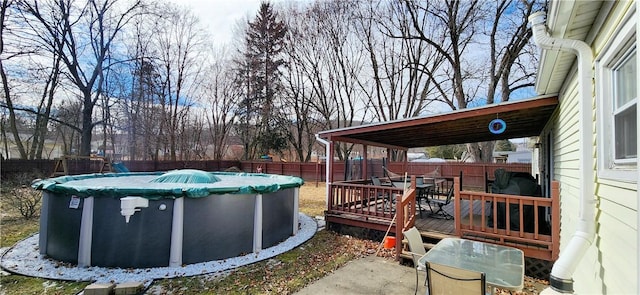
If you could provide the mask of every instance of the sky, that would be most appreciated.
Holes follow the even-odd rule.
[[[238,21],[248,18],[251,19],[256,15],[261,2],[261,0],[171,0],[169,1],[186,7],[192,8],[194,14],[199,17],[203,25],[208,28],[214,39],[219,42],[229,43],[232,39],[233,29]]]

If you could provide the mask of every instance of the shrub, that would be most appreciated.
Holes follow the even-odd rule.
[[[40,192],[30,187],[30,183],[40,175],[33,173],[21,173],[15,175],[3,185],[4,197],[6,204],[10,209],[17,210],[23,218],[30,219],[37,216],[38,212],[39,212],[42,198]]]

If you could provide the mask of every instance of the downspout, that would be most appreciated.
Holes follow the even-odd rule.
[[[550,277],[551,293],[557,292],[564,293],[573,293],[573,281],[572,277],[580,261],[593,242],[595,235],[595,211],[594,174],[592,112],[592,68],[593,58],[591,48],[585,42],[578,40],[563,39],[550,37],[546,30],[545,20],[546,16],[544,12],[537,12],[528,17],[531,24],[535,43],[544,50],[558,50],[571,52],[577,55],[578,63],[579,94],[580,158],[579,168],[580,172],[580,195],[579,218],[577,229],[553,266]]]
[[[315,134],[316,140],[325,146],[326,163],[325,168],[325,178],[326,182],[325,189],[325,194],[326,198],[325,201],[325,205],[328,210],[330,186],[331,186],[329,175],[330,177],[330,166],[332,166],[333,158],[332,154],[331,156],[329,155],[330,151],[330,143],[327,141],[323,139],[317,134]]]

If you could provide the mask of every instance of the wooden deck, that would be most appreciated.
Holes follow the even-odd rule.
[[[558,256],[559,210],[559,183],[552,182],[552,196],[547,198],[499,194],[461,190],[459,179],[455,178],[453,201],[444,207],[444,211],[455,217],[451,219],[433,218],[427,204],[421,204],[423,209],[421,217],[416,205],[416,191],[414,178],[410,188],[403,193],[401,189],[370,185],[362,181],[356,181],[333,183],[329,200],[329,207],[324,216],[329,224],[341,224],[385,232],[388,228],[396,236],[402,236],[403,230],[416,226],[422,233],[426,246],[448,236],[452,236],[516,247],[524,251],[527,257],[550,261],[554,261]],[[525,217],[526,212],[550,212],[549,217],[551,221],[550,229],[539,228],[545,221],[546,217],[539,214],[530,214]],[[401,239],[396,239],[396,249],[398,258],[402,256]],[[392,210],[388,199],[394,199]],[[387,206],[380,206],[386,201]]]
[[[445,220],[447,219],[429,217],[429,212],[427,207],[427,211],[423,212],[423,217],[421,218],[419,214],[416,214],[415,226],[422,232],[433,232],[451,235],[455,235],[455,224],[453,219]]]
[[[455,235],[455,223],[453,219],[448,220],[440,218],[435,218],[430,216],[430,211],[428,206],[422,203],[423,210],[421,218],[419,211],[416,214],[415,226],[422,232],[432,232]],[[467,217],[471,208],[470,202],[461,202],[460,214],[464,224],[468,224],[469,222]],[[481,215],[481,210],[480,201],[474,201],[473,211],[473,215],[477,217]],[[453,202],[443,207],[446,212],[453,216],[455,213],[454,206],[454,202]],[[479,218],[473,222],[477,223],[480,219]]]

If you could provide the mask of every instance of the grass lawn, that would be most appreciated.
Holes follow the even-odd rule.
[[[358,239],[323,230],[318,232],[308,241],[295,249],[269,259],[234,269],[223,275],[211,274],[154,281],[146,294],[290,294],[301,289],[306,285],[326,275],[351,260],[374,253],[378,247],[378,242]],[[41,279],[12,274],[0,276],[0,295],[45,294],[77,294],[90,282],[71,282]],[[8,206],[5,195],[0,198],[0,246],[8,247],[38,231],[38,218],[27,220],[20,217],[19,213]],[[311,217],[323,215],[325,207],[325,184],[310,182],[300,188],[300,211]],[[540,287],[535,286],[519,294],[538,294]],[[383,249],[380,255],[390,257],[393,252]]]

